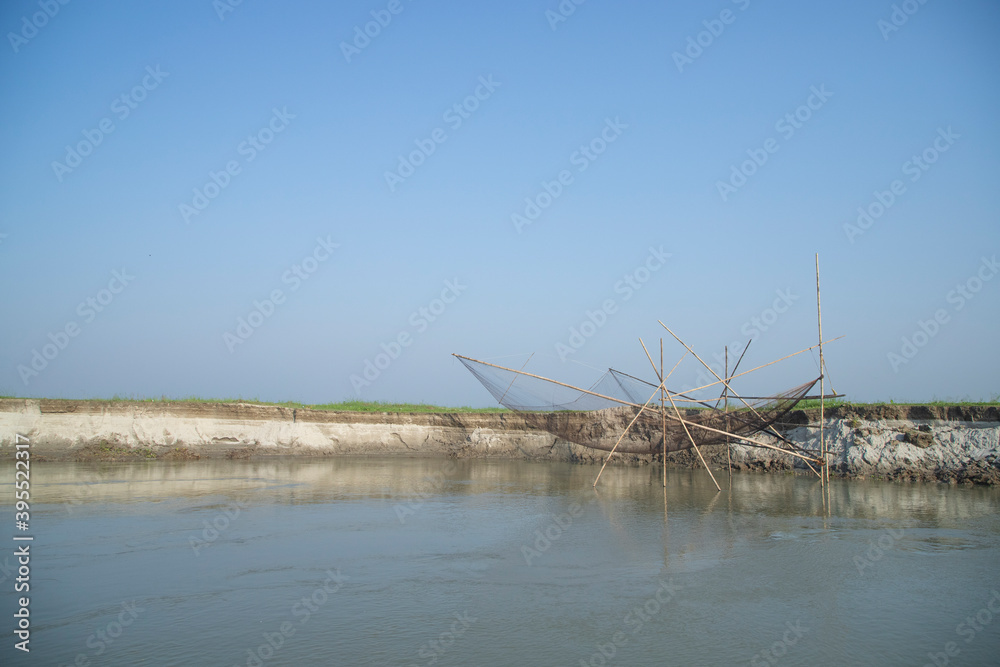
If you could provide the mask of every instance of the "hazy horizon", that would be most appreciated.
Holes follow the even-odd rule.
[[[0,395],[57,398],[249,398],[317,404],[353,399],[483,407],[495,402],[451,353],[525,369],[586,387],[609,367],[650,378],[640,336],[658,363],[660,337],[668,369],[685,353],[658,319],[719,369],[752,339],[744,370],[817,343],[815,252],[820,256],[824,339],[829,382],[852,401],[992,400],[999,396],[1000,192],[998,188],[1000,8],[994,3],[849,2],[829,5],[744,0],[616,5],[570,0],[476,5],[395,0],[336,4],[188,0],[162,5],[17,0],[0,8],[5,43],[0,69],[8,100],[0,114],[4,146],[0,209],[0,273],[7,324],[0,332]],[[737,390],[756,394],[789,388],[819,375],[814,352],[740,379]],[[677,390],[703,383],[706,373],[689,354],[668,383]]]

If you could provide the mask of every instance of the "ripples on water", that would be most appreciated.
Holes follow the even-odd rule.
[[[739,475],[719,494],[703,471],[668,471],[666,494],[657,468],[607,469],[597,490],[591,488],[597,468],[570,464],[416,459],[331,459],[133,464],[38,464],[32,468],[32,653],[14,651],[5,620],[2,664],[63,665],[83,657],[95,665],[489,665],[896,664],[923,665],[955,641],[952,664],[997,664],[1000,653],[1000,618],[983,624],[988,603],[1000,612],[1000,526],[997,489],[860,482],[834,483],[830,511],[825,511],[818,485],[806,477]],[[0,598],[4,618],[11,619],[16,604],[11,575],[2,568],[11,546],[0,552]],[[13,525],[13,485],[0,486],[2,522]],[[961,624],[979,612],[978,631]],[[13,467],[3,465],[0,479],[13,480]],[[122,607],[134,602],[134,620]]]

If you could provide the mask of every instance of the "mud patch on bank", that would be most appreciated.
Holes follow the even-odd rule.
[[[142,446],[135,447],[102,440],[96,443],[77,449],[73,457],[76,462],[131,462],[147,460],[197,460],[201,458],[197,453],[185,447],[157,448]]]

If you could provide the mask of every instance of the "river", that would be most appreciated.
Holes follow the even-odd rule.
[[[595,466],[517,461],[380,458],[328,458],[111,464],[35,463],[31,469],[31,542],[14,542],[14,465],[0,464],[0,522],[7,527],[0,557],[0,663],[7,665],[568,665],[979,665],[1000,663],[1000,488],[834,480],[827,506],[817,482],[805,476],[741,474],[719,475],[720,493],[703,470],[669,470],[665,492],[658,467],[609,467],[594,490]],[[30,595],[30,654],[15,649],[14,616],[21,596]],[[30,593],[15,593],[18,566],[14,549],[30,543]]]

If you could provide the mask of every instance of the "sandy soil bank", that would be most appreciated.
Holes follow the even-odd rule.
[[[247,458],[269,456],[381,455],[520,458],[597,463],[606,454],[570,443],[534,428],[516,413],[455,413],[427,414],[330,412],[248,404],[111,402],[60,400],[0,399],[0,452],[5,460],[12,458],[16,433],[31,439],[33,460],[106,460]],[[1000,407],[890,406],[843,406],[827,411],[824,423],[836,476],[1000,484]],[[800,470],[793,458],[765,449],[733,444],[730,456],[736,469],[770,471]],[[819,410],[792,412],[782,429],[787,437],[816,449]],[[726,446],[707,447],[705,453],[714,469],[727,466]],[[700,465],[691,451],[668,454],[668,461],[680,466]],[[629,455],[614,458],[617,463],[648,464],[660,457]],[[582,428],[588,418],[580,414]]]

